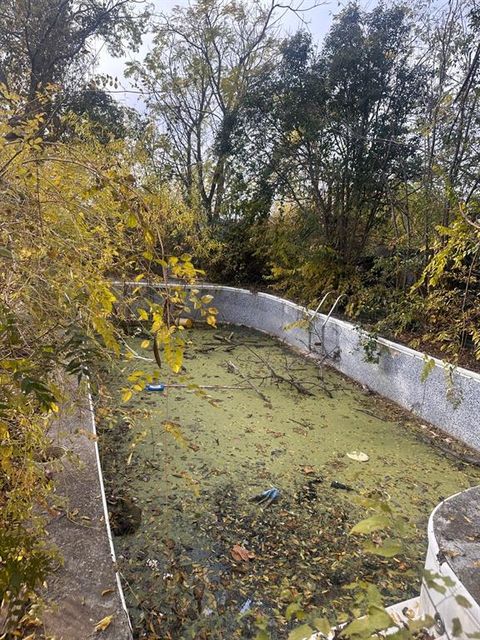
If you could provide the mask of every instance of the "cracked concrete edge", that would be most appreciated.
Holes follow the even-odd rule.
[[[448,498],[438,505],[431,517],[432,523],[431,528],[434,534],[439,550],[441,564],[448,563],[452,570],[459,578],[476,603],[480,603],[480,485],[466,490]],[[477,609],[479,627],[480,625],[480,605]]]
[[[469,508],[475,505],[476,509],[475,519],[468,523],[476,534],[478,527],[478,497],[480,487],[473,487],[448,498],[440,503],[431,514],[428,523],[428,547],[425,565],[425,570],[441,588],[433,588],[427,579],[423,578],[420,595],[420,609],[422,614],[438,618],[434,636],[449,639],[454,637],[460,640],[468,640],[478,634],[480,627],[480,603],[475,597],[478,593],[478,583],[479,569],[475,568],[471,575],[466,574],[465,565],[448,556],[448,535],[459,536],[454,540],[460,544],[455,544],[456,550],[465,551],[462,532],[449,530],[449,518],[452,513],[461,518],[469,512]],[[470,548],[467,559],[471,561],[479,557],[480,545],[477,541],[474,549]],[[460,622],[461,630],[457,629],[456,621]],[[464,605],[467,600],[469,605]]]

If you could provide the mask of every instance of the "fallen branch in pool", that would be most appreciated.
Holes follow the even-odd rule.
[[[257,353],[252,349],[245,344],[247,350],[249,351],[268,368],[273,378],[279,382],[284,382],[290,385],[296,389],[301,395],[314,396],[315,394],[298,381],[292,378],[288,378],[280,374],[272,367],[268,361]],[[327,394],[329,398],[333,397],[331,393],[324,385],[319,383],[320,388]]]
[[[254,390],[261,399],[268,404],[271,405],[270,401],[251,381],[240,369],[236,364],[231,361],[227,361],[227,366],[230,371],[238,375],[248,384],[250,388]]]
[[[170,384],[164,384],[165,388],[186,388],[195,391],[195,389],[218,390],[247,390],[251,387],[247,386],[229,385],[196,385],[194,386],[187,384],[174,383]]]
[[[433,447],[437,448],[449,457],[460,461],[463,463],[472,465],[480,468],[480,457],[474,454],[470,454],[466,451],[457,451],[453,448],[447,445],[441,444],[441,438],[434,436],[430,436],[425,433],[417,433],[416,436],[419,440]]]

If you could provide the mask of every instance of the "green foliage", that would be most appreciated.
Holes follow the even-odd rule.
[[[432,358],[427,357],[429,356],[425,356],[425,362],[420,376],[420,380],[423,384],[428,378],[428,377],[435,367],[435,360]]]
[[[403,546],[401,539],[390,537],[393,532],[395,536],[404,535],[404,522],[394,514],[388,502],[363,498],[356,499],[360,504],[375,512],[371,516],[361,521],[354,526],[350,532],[350,535],[370,536],[370,538],[364,541],[363,547],[366,552],[381,556],[387,558],[391,558],[396,556],[402,552]],[[376,532],[383,532],[385,535],[380,535]]]
[[[298,216],[309,220],[315,230],[308,240],[320,252],[323,248],[331,250],[342,265],[350,265],[364,250],[374,230],[390,216],[389,200],[405,178],[415,175],[414,146],[408,138],[407,121],[415,112],[422,71],[420,64],[413,67],[407,42],[412,25],[404,8],[397,6],[389,8],[379,7],[367,15],[354,4],[349,4],[336,18],[322,49],[317,53],[307,35],[299,33],[283,44],[283,60],[272,75],[270,71],[254,89],[239,132],[244,152],[239,158],[245,175],[254,183],[257,175],[274,187],[276,200],[294,204]]]
[[[364,352],[364,361],[370,363],[374,364],[378,364],[380,359],[380,346],[378,342],[378,334],[371,332],[365,333],[360,327],[359,329],[361,336],[360,344]]]
[[[122,53],[128,44],[135,49],[140,44],[142,28],[148,15],[146,11],[132,11],[132,3],[119,0],[90,0],[83,2],[76,0],[37,0],[30,2],[19,0],[3,0],[0,18],[0,47],[4,53],[0,67],[0,81],[8,90],[27,99],[29,112],[36,110],[37,94],[53,83],[66,84],[68,80],[77,82],[86,70],[81,64],[88,60],[89,49],[95,38],[103,40],[112,53]]]
[[[46,543],[43,514],[51,507],[53,485],[45,466],[38,463],[50,443],[49,432],[55,416],[64,410],[62,392],[66,376],[88,377],[94,385],[98,363],[120,355],[125,341],[119,321],[128,319],[129,308],[119,303],[111,278],[134,278],[167,283],[169,277],[193,283],[197,273],[188,254],[166,256],[162,242],[162,221],[155,211],[162,206],[162,195],[144,190],[134,176],[136,157],[123,141],[113,139],[103,144],[84,121],[68,120],[73,132],[68,145],[58,142],[46,142],[38,135],[45,118],[40,112],[14,126],[16,113],[24,113],[24,100],[10,93],[0,106],[0,172],[1,178],[0,247],[0,390],[0,582],[3,610],[6,615],[6,632],[12,632],[36,590],[44,580],[52,560],[52,550]],[[181,366],[184,343],[177,320],[187,304],[195,305],[210,324],[215,325],[216,313],[210,296],[188,295],[183,287],[166,287],[163,306],[148,299],[138,287],[127,302],[135,306],[140,298],[146,303],[155,357],[159,365],[177,372]],[[174,210],[173,198],[169,199],[170,212]]]

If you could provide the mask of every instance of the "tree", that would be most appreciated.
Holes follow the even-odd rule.
[[[187,8],[176,8],[170,17],[163,17],[155,28],[155,46],[143,64],[136,63],[130,66],[130,72],[146,92],[148,108],[162,134],[158,151],[170,168],[171,174],[182,185],[188,204],[199,201],[209,223],[217,223],[229,208],[228,197],[232,182],[230,163],[233,151],[232,136],[242,112],[245,98],[262,76],[271,72],[276,61],[277,49],[276,39],[279,13],[288,9],[272,0],[265,4],[220,0],[200,0]]]
[[[480,46],[478,42],[479,10],[475,0],[467,0],[463,2],[453,2],[434,19],[425,20],[425,30],[423,34],[425,63],[430,71],[424,97],[421,121],[424,148],[422,185],[427,203],[424,234],[426,247],[430,245],[432,233],[435,224],[449,225],[455,217],[459,200],[464,201],[467,206],[478,194],[480,186],[478,167],[480,160],[480,118],[479,114]]]
[[[352,3],[337,17],[320,53],[315,52],[307,36],[298,34],[284,44],[282,64],[273,77],[265,77],[251,97],[251,109],[243,124],[247,155],[253,147],[260,148],[260,166],[256,157],[251,175],[269,174],[269,180],[276,185],[276,197],[293,201],[304,217],[314,221],[316,242],[332,250],[345,265],[351,264],[365,249],[373,231],[390,215],[390,200],[400,185],[415,175],[416,141],[410,130],[416,112],[420,87],[421,69],[411,63],[412,49],[408,42],[412,27],[404,7],[377,8],[370,13],[363,12]]]
[[[76,70],[75,75],[78,81],[78,71],[88,54],[94,38],[101,38],[113,53],[119,53],[128,45],[135,47],[140,43],[141,29],[147,13],[134,11],[137,0],[0,0],[0,81],[9,92],[22,96],[26,102],[30,113],[34,113],[38,106],[37,97],[48,85],[65,82],[69,74]]]
[[[86,119],[91,125],[90,133],[96,134],[100,141],[105,142],[111,137],[118,138],[124,138],[127,134],[127,120],[128,116],[127,109],[114,100],[108,93],[101,89],[90,87],[86,87],[78,90],[68,97],[68,103],[66,106],[68,110],[77,115]]]

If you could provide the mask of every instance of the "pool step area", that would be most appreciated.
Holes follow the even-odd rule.
[[[410,621],[431,618],[435,621],[434,626],[428,629],[430,636],[437,640],[471,640],[480,633],[480,487],[474,487],[450,497],[439,504],[430,516],[428,527],[428,547],[425,565],[425,576],[422,582],[420,596],[389,606],[387,610],[395,624],[385,635],[395,632]],[[324,636],[315,633],[309,640],[322,640]]]
[[[437,637],[445,634],[449,637],[468,640],[471,634],[480,634],[480,487],[475,487],[453,496],[439,504],[430,517],[428,528],[428,548],[425,569],[429,577],[423,580],[420,597],[420,614],[433,616],[437,622],[435,631]]]

